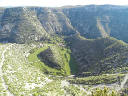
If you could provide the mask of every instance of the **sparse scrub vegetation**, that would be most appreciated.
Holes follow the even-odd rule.
[[[79,84],[91,85],[104,84],[110,84],[118,82],[121,82],[121,79],[119,81],[119,78],[122,78],[124,77],[124,74],[116,74],[118,75],[114,74],[106,74],[97,76],[92,76],[77,78],[77,77],[74,79],[69,79],[69,81],[70,83]]]

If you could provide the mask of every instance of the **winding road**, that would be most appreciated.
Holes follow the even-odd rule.
[[[0,76],[2,81],[2,85],[3,87],[6,91],[7,96],[15,96],[11,93],[10,92],[8,89],[8,86],[7,86],[3,77],[3,74],[2,67],[4,63],[5,59],[5,54],[7,50],[11,47],[12,47],[13,44],[9,45],[9,46],[5,48],[1,55],[0,69]]]

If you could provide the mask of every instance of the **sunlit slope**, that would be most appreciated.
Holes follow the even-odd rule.
[[[73,27],[83,36],[89,39],[92,39],[100,37],[105,37],[109,36],[122,40],[126,42],[128,42],[128,30],[127,32],[128,28],[127,26],[128,24],[127,16],[128,18],[127,6],[123,6],[105,5],[89,5],[85,6],[77,6],[69,8],[68,7],[63,8],[63,10],[64,14],[68,17]]]
[[[30,55],[28,57],[29,61],[32,62],[33,62],[32,65],[40,69],[46,74],[58,75],[67,76],[72,74],[76,74],[78,70],[77,71],[78,67],[77,69],[77,64],[74,59],[72,55],[71,54],[71,53],[70,49],[64,48],[66,47],[61,47],[57,45],[51,44],[47,44],[43,47],[39,48],[37,48],[30,50]]]
[[[83,95],[81,94],[87,94],[79,87],[75,86],[71,84],[65,80],[58,77],[55,78],[45,74],[41,69],[34,66],[31,64],[35,61],[29,63],[28,59],[29,53],[31,49],[35,49],[38,44],[34,45],[35,44],[30,45],[20,44],[3,44],[5,45],[0,45],[1,53],[7,48],[7,49],[4,54],[4,61],[0,70],[1,71],[3,75],[0,75],[0,88],[3,90],[0,90],[0,95],[3,94],[1,95],[6,94],[3,96],[8,96],[8,93],[12,94],[12,96],[18,96],[23,95],[21,96],[38,95],[43,95],[48,96],[52,94],[54,96],[67,95],[72,96],[72,94],[76,94],[79,96]],[[1,81],[2,77],[4,81]],[[2,60],[1,59],[0,57],[0,63]],[[77,92],[74,91],[76,90]],[[5,90],[4,88],[5,86]],[[11,96],[10,94],[9,96]]]
[[[17,8],[9,8],[5,9],[3,14],[1,18],[0,25],[0,33],[1,31],[0,37],[1,41],[5,41],[5,40],[9,42],[24,43],[28,43],[36,41],[45,40],[43,39],[47,40],[49,37],[49,36],[44,29],[40,22],[36,16],[36,14],[32,11],[28,10],[30,9],[24,8],[20,8],[21,7]]]
[[[84,6],[64,7],[57,8],[33,7],[25,7],[5,8],[0,8],[0,41],[6,40],[10,42],[23,43],[27,42],[28,43],[35,41],[51,41],[48,39],[52,39],[49,37],[57,35],[65,37],[66,36],[70,36],[78,32],[83,36],[86,38],[91,39],[95,39],[99,37],[109,37],[109,36],[122,40],[126,42],[128,41],[127,37],[128,37],[127,31],[128,27],[127,28],[128,23],[127,16],[128,18],[127,9],[128,7],[126,6],[103,5],[102,5],[87,5],[89,6]]]
[[[32,7],[29,9],[34,10],[35,10],[37,15],[38,20],[39,20],[46,31],[47,32],[50,34],[53,34],[66,35],[66,36],[69,35],[76,33],[76,31],[73,27],[69,19],[62,11],[62,9],[52,8],[40,8],[42,7],[36,8]]]

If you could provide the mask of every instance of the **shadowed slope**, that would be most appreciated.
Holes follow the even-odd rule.
[[[109,37],[105,38],[95,39],[85,39],[79,36],[79,34],[76,35],[69,39],[72,52],[72,54],[75,58],[76,59],[78,64],[79,64],[79,73],[87,72],[91,72],[89,73],[93,74],[112,73],[114,73],[122,71],[127,70],[127,67],[128,45],[122,41]]]

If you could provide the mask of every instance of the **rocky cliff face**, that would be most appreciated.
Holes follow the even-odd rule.
[[[111,36],[116,38],[119,39],[123,40],[127,42],[128,38],[127,40],[128,35],[127,34],[127,30],[128,20],[126,19],[128,16],[127,11],[127,7],[115,6],[108,5],[98,6],[93,5],[89,6],[85,6],[72,8],[66,8],[65,7],[64,12],[70,20],[74,28],[78,30],[81,34],[83,36],[87,38],[91,38],[104,37]]]
[[[128,42],[128,26],[127,28],[128,22],[127,18],[128,16],[128,10],[127,12],[128,7],[122,6],[103,5],[101,6],[90,5],[88,6],[78,6],[72,7],[52,8],[30,7],[7,8],[1,8],[0,11],[0,41],[4,41],[20,43],[28,43],[38,41],[53,40],[59,37],[58,42],[62,39],[63,42],[63,38],[69,43],[71,48],[72,54],[75,58],[79,66],[79,72],[90,72],[98,74],[110,71],[111,73],[116,72],[112,70],[116,69],[122,71],[127,67],[127,57],[128,55],[127,44],[121,41],[117,40],[118,39]],[[78,35],[74,36],[74,34],[79,34],[79,37]],[[120,70],[119,68],[125,68]],[[117,39],[110,38],[113,37]]]
[[[45,29],[49,34],[53,34],[66,35],[70,35],[75,33],[75,31],[73,27],[74,26],[72,26],[70,21],[62,11],[62,9],[47,8],[35,8],[33,9],[32,7],[32,10],[36,10],[37,14],[37,16],[42,25],[42,27],[43,25]]]
[[[0,39],[7,40],[10,42],[22,43],[34,41],[38,41],[43,38],[46,37],[44,38],[48,37],[48,35],[46,31],[44,29],[40,22],[37,18],[36,14],[32,11],[28,10],[30,9],[24,8],[9,8],[5,9],[3,14],[1,18],[2,18],[1,20]]]
[[[49,8],[33,7],[13,8],[1,8],[0,11],[0,19],[1,17],[0,26],[0,38],[1,40],[6,39],[4,40],[8,39],[10,41],[22,43],[30,41],[38,41],[43,40],[49,37],[49,35],[54,34],[54,35],[69,36],[79,32],[81,35],[85,37],[90,39],[94,39],[100,37],[106,37],[111,36],[124,41],[127,42],[128,38],[127,40],[128,34],[127,35],[128,26],[127,28],[128,23],[127,16],[128,18],[127,9],[128,7],[121,6],[103,5],[101,6],[92,5],[88,6],[83,6],[55,8]]]

